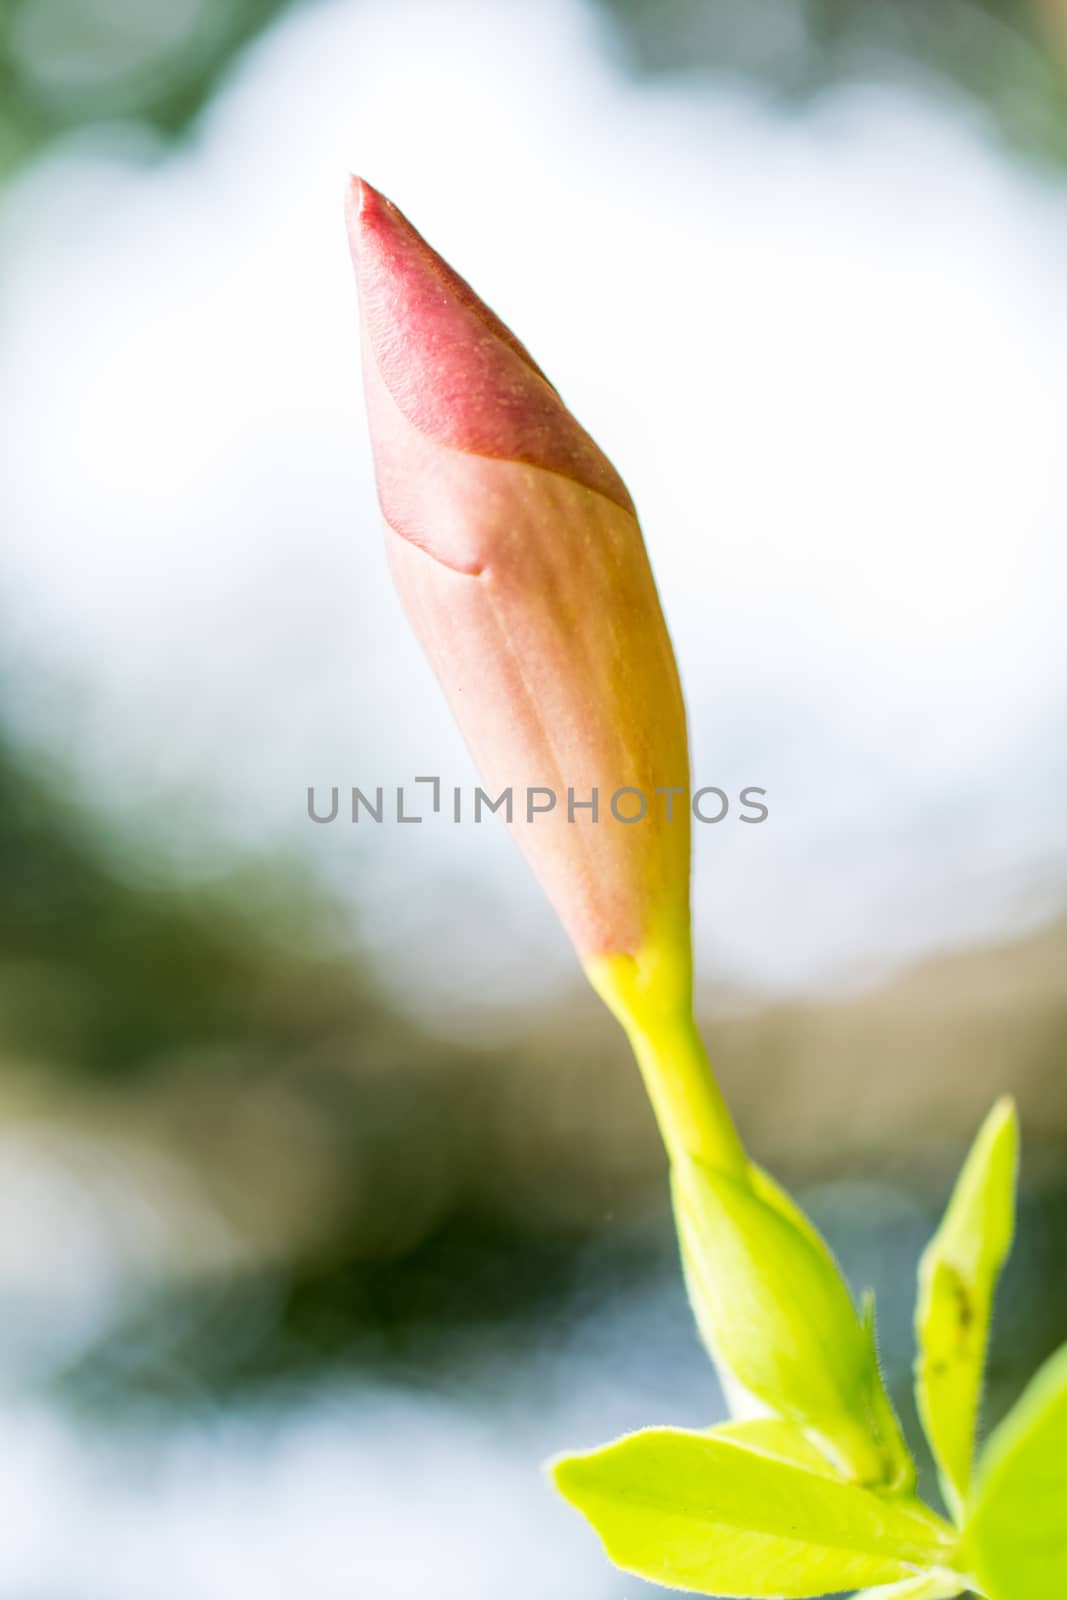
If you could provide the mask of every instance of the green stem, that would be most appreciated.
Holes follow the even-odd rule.
[[[674,1160],[683,1154],[748,1181],[748,1159],[711,1067],[692,1014],[682,1013],[628,1026],[627,1031],[669,1156]]]

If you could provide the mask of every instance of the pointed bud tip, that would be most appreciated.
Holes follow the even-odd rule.
[[[346,210],[350,223],[358,222],[364,225],[380,217],[384,209],[390,207],[390,202],[368,182],[355,174],[350,174],[346,199]]]
[[[345,201],[346,216],[350,223],[359,218],[365,208],[367,185],[357,174],[350,174],[347,183]]]
[[[362,178],[351,175],[345,215],[362,311],[366,349],[382,382],[415,429],[462,453],[523,462],[562,474],[604,496],[632,515],[632,501],[616,470],[564,406],[558,394],[520,341],[415,229],[395,204]]]

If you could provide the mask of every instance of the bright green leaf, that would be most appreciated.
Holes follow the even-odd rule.
[[[754,1171],[751,1187],[696,1161],[675,1161],[673,1177],[675,1209],[687,1283],[698,1323],[729,1392],[735,1384],[776,1414],[815,1430],[844,1475],[868,1483],[911,1487],[910,1460],[883,1389],[874,1350],[832,1256],[807,1219],[765,1176]]]
[[[982,1128],[962,1170],[941,1225],[921,1259],[916,1317],[917,1345],[916,1394],[919,1411],[939,1469],[946,1501],[958,1520],[969,1489],[990,1322],[997,1278],[1012,1241],[1018,1149],[1017,1120],[1013,1103],[1006,1098],[997,1104]]]
[[[710,1437],[731,1441],[754,1453],[839,1480],[840,1475],[825,1455],[810,1438],[800,1424],[775,1417],[761,1417],[725,1422],[707,1430]]]
[[[935,1574],[927,1577],[920,1577],[889,1586],[865,1590],[855,1596],[853,1600],[953,1600],[964,1592],[961,1580],[952,1574],[941,1575]]]
[[[863,1297],[861,1321],[868,1350],[868,1401],[873,1431],[882,1444],[888,1466],[886,1486],[895,1492],[909,1495],[915,1491],[917,1471],[900,1423],[885,1387],[878,1350],[874,1291],[868,1291]]]
[[[1067,1593],[1067,1344],[1039,1372],[1013,1410],[990,1437],[980,1459],[967,1530],[968,1547],[979,1581],[993,1600],[1063,1600]]]
[[[589,1519],[617,1567],[657,1583],[719,1596],[805,1598],[894,1581],[943,1567],[953,1557],[954,1532],[916,1502],[889,1498],[745,1448],[737,1441],[707,1433],[658,1429],[629,1435],[595,1452],[558,1459],[551,1468],[559,1492]]]

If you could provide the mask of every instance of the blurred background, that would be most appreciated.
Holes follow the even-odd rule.
[[[313,825],[306,789],[476,780],[387,581],[363,421],[354,294],[341,221],[342,184],[353,166],[391,195],[517,331],[624,472],[639,504],[688,691],[697,781],[768,789],[766,825],[698,827],[695,887],[702,1013],[714,1059],[752,1151],[801,1193],[857,1286],[878,1289],[886,1368],[914,1439],[909,1383],[914,1265],[980,1117],[1001,1090],[1019,1097],[1026,1145],[1020,1237],[999,1308],[988,1409],[994,1419],[1067,1330],[1067,753],[1067,450],[1067,5],[1051,0],[271,0],[6,0],[0,22],[0,404],[0,1569],[0,1600],[222,1600],[222,1596],[632,1600],[645,1588],[608,1570],[593,1539],[539,1479],[543,1457],[645,1423],[714,1421],[722,1403],[691,1326],[672,1244],[663,1159],[635,1071],[502,827]]]

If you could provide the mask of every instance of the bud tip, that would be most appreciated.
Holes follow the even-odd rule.
[[[369,196],[369,186],[357,174],[351,174],[348,181],[345,206],[346,214],[350,227],[354,224],[358,223],[367,207]]]

